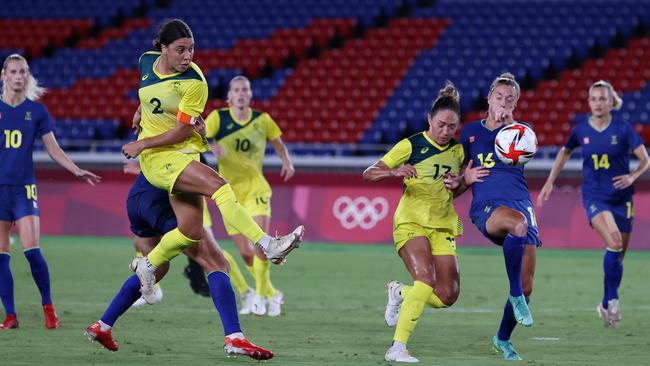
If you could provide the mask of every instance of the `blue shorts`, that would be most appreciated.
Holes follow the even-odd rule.
[[[519,200],[515,201],[501,200],[488,201],[473,203],[470,212],[470,217],[472,221],[481,233],[495,244],[501,246],[505,237],[501,238],[495,237],[489,234],[486,227],[486,223],[496,208],[501,207],[507,207],[522,213],[526,217],[528,225],[528,230],[525,243],[532,245],[541,246],[542,243],[540,238],[532,203],[530,200]]]
[[[39,211],[37,197],[36,184],[29,184],[27,185],[0,185],[0,221],[14,222],[23,217],[32,215],[39,216]]]
[[[149,194],[148,192],[136,194],[128,197],[127,202],[127,211],[130,223],[130,229],[136,236],[145,238],[162,236],[169,231],[177,227],[177,221],[166,192],[161,190],[165,195],[155,194]]]
[[[598,214],[604,211],[610,211],[613,215],[617,226],[621,233],[631,233],[633,224],[634,209],[632,197],[625,199],[614,201],[605,201],[583,197],[583,207],[589,222],[591,224],[592,219]]]

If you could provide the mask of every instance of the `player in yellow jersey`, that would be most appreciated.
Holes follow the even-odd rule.
[[[229,82],[228,101],[229,107],[212,111],[206,119],[207,137],[215,139],[218,144],[212,146],[218,158],[218,170],[230,183],[237,199],[263,230],[268,231],[270,222],[272,190],[262,172],[263,162],[267,140],[271,144],[283,163],[280,174],[286,181],[294,175],[295,171],[286,147],[281,138],[282,132],[268,113],[250,108],[252,93],[250,82],[245,76],[237,76]],[[226,230],[236,244],[248,268],[255,280],[255,295],[250,303],[242,301],[241,314],[253,313],[257,315],[280,316],[283,293],[275,289],[270,279],[270,263],[263,251],[254,247],[248,239],[227,220],[224,220]]]
[[[122,151],[127,158],[140,157],[141,170],[151,185],[170,192],[170,202],[176,215],[178,227],[166,233],[161,239],[160,244],[145,257],[133,259],[131,266],[140,279],[142,296],[149,303],[154,302],[155,270],[175,257],[185,248],[195,244],[203,237],[202,216],[203,196],[210,197],[217,204],[223,217],[230,222],[247,237],[261,247],[269,258],[276,264],[281,264],[289,252],[299,246],[305,230],[301,225],[288,235],[275,238],[269,236],[258,226],[237,201],[228,182],[214,170],[198,161],[200,153],[207,150],[207,141],[193,127],[204,109],[208,94],[207,82],[198,66],[192,62],[194,51],[194,39],[190,29],[180,18],[164,22],[154,45],[158,52],[146,52],[139,59],[140,79],[139,95],[141,115],[139,139],[123,146]]]
[[[387,325],[396,327],[392,345],[385,354],[385,361],[406,362],[419,362],[410,355],[406,347],[407,341],[426,305],[436,308],[447,308],[457,300],[460,288],[459,271],[456,255],[456,237],[462,235],[462,224],[453,206],[454,191],[459,184],[454,178],[458,175],[464,159],[463,147],[453,137],[460,123],[459,93],[449,81],[433,103],[428,115],[429,129],[400,141],[382,158],[364,171],[363,178],[369,181],[378,181],[392,177],[404,178],[404,192],[394,215],[394,238],[397,251],[414,280],[413,286],[407,286],[393,280],[387,284],[388,300],[385,315]]]

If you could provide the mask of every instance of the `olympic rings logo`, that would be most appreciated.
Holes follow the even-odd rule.
[[[340,222],[345,229],[352,229],[358,226],[365,230],[369,230],[376,226],[378,222],[385,218],[388,212],[388,201],[383,197],[376,197],[371,200],[364,196],[356,197],[354,200],[347,196],[340,196],[334,203],[332,208],[333,214]]]

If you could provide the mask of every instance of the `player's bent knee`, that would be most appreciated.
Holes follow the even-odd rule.
[[[436,294],[442,303],[443,303],[448,307],[452,306],[457,300],[459,295],[459,291],[452,289],[442,289],[440,290],[436,289]]]

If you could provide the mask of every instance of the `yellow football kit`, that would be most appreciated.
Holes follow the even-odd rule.
[[[159,135],[175,128],[177,121],[188,124],[194,124],[194,120],[203,112],[208,95],[207,83],[199,67],[192,62],[186,72],[162,75],[156,71],[155,67],[161,56],[161,52],[147,52],[141,56],[139,61],[140,75],[139,95],[141,110],[141,132],[138,136],[138,140]],[[208,150],[207,142],[198,132],[192,131],[190,137],[183,142],[172,145],[158,147],[144,150],[140,157],[141,168],[148,181],[158,188],[166,190],[171,193],[174,184],[178,176],[191,161],[200,159],[198,154]]]
[[[464,158],[464,152],[461,144],[452,139],[446,146],[440,146],[429,137],[425,131],[400,141],[381,159],[389,168],[395,168],[403,164],[409,164],[415,167],[417,173],[416,177],[404,180],[404,192],[394,215],[393,223],[395,244],[398,251],[410,238],[423,236],[428,238],[434,255],[456,255],[455,237],[462,235],[462,224],[453,206],[453,193],[448,191],[444,184],[444,174],[448,172],[458,173]]]
[[[207,137],[214,138],[225,151],[225,155],[218,159],[218,168],[221,175],[228,180],[239,202],[251,216],[270,216],[272,191],[262,172],[262,167],[267,141],[274,140],[280,137],[282,133],[277,125],[268,113],[256,110],[251,110],[249,119],[245,121],[236,120],[229,107],[212,111],[206,120]],[[226,229],[229,235],[240,233],[225,220]]]

